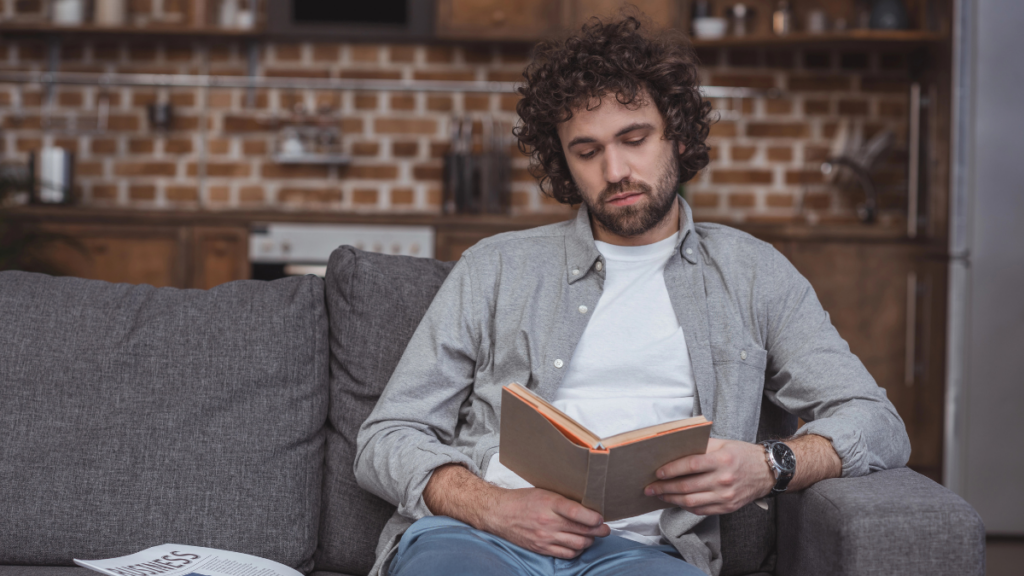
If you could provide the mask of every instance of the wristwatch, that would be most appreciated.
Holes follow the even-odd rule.
[[[766,460],[775,475],[776,483],[770,494],[773,496],[784,492],[794,475],[796,466],[796,458],[791,448],[782,441],[769,440],[760,443],[764,446]]]

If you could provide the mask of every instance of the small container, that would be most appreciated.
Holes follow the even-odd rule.
[[[124,25],[126,12],[125,0],[95,0],[94,9],[94,24],[98,26],[109,27],[118,27]]]
[[[724,37],[728,26],[728,21],[724,18],[706,17],[708,18],[698,18],[693,21],[693,26],[694,36],[701,39],[716,39]]]
[[[54,0],[52,7],[52,20],[53,24],[63,26],[81,26],[84,22],[85,4],[85,0]]]
[[[791,9],[787,0],[780,0],[777,10],[773,13],[772,24],[772,28],[774,33],[781,36],[789,34],[793,28],[793,17]]]
[[[827,16],[823,9],[812,9],[807,16],[807,32],[817,34],[825,33],[828,29]]]

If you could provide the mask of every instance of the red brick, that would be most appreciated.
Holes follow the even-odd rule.
[[[868,102],[863,100],[847,100],[845,99],[838,102],[838,111],[840,115],[860,116],[864,116],[868,114]]]
[[[232,90],[210,90],[208,97],[209,107],[217,109],[229,109],[233,106],[234,94]]]
[[[242,146],[243,154],[250,156],[259,156],[266,155],[268,151],[267,141],[263,140],[244,140]]]
[[[410,205],[414,203],[414,190],[407,188],[397,188],[391,190],[390,199],[392,205]]]
[[[16,151],[23,152],[38,151],[42,146],[42,139],[37,137],[35,138],[18,138],[16,142]]]
[[[93,200],[116,200],[117,196],[117,187],[113,185],[96,184],[98,185],[93,185],[91,191]]]
[[[819,184],[824,182],[825,180],[824,176],[820,170],[809,170],[805,171],[786,171],[786,183],[792,185],[798,185]]]
[[[505,82],[519,82],[525,80],[522,71],[489,71],[486,78],[490,81]]]
[[[193,147],[191,138],[183,137],[185,138],[168,138],[164,144],[164,152],[171,154],[186,154],[191,152]]]
[[[432,142],[430,145],[430,156],[433,158],[442,158],[447,155],[451,147],[450,142]]]
[[[278,164],[270,162],[266,162],[262,165],[261,174],[262,178],[327,178],[329,173],[329,167],[320,165],[300,165]]]
[[[418,153],[418,142],[392,142],[392,156],[399,157],[415,157]]]
[[[830,150],[828,147],[820,146],[805,146],[804,153],[804,160],[807,162],[820,162],[826,160],[830,154]]]
[[[694,193],[690,196],[691,202],[695,208],[718,208],[720,195],[713,193],[699,193]]]
[[[150,201],[155,200],[156,194],[156,188],[152,185],[131,185],[129,188],[129,199],[131,200]]]
[[[109,115],[107,121],[107,129],[113,131],[138,131],[140,126],[139,118],[133,115]]]
[[[175,92],[170,95],[169,100],[172,105],[178,107],[184,107],[188,108],[195,107],[196,98],[194,92]]]
[[[752,122],[747,124],[746,131],[748,136],[755,137],[799,138],[806,138],[810,136],[810,130],[808,125],[803,123],[784,123]]]
[[[198,189],[194,186],[168,186],[165,190],[166,200],[174,202],[194,202],[198,201]]]
[[[128,147],[129,152],[135,154],[152,154],[154,150],[154,140],[151,138],[133,138],[129,140]]]
[[[329,69],[293,68],[267,68],[265,71],[265,76],[270,77],[278,77],[319,78],[330,78],[330,73]]]
[[[91,141],[90,146],[90,150],[92,154],[112,154],[117,152],[117,144],[116,140],[108,138],[96,138]]]
[[[350,57],[353,62],[374,63],[378,62],[380,50],[380,46],[375,44],[353,44],[350,48]]]
[[[341,70],[338,77],[345,79],[401,79],[401,72],[397,71],[389,71],[373,69],[367,70]]]
[[[83,95],[81,91],[70,91],[62,90],[58,96],[58,105],[66,107],[80,107],[83,103]]]
[[[307,203],[318,204],[337,203],[341,201],[342,197],[341,191],[336,189],[314,189],[292,188],[284,188],[278,191],[278,201],[285,203]]]
[[[789,147],[780,146],[778,147],[767,147],[767,160],[774,162],[790,162],[793,158],[793,149]]]
[[[207,140],[206,149],[208,153],[216,155],[224,155],[230,153],[230,140],[223,138],[211,138]]]
[[[413,178],[416,180],[441,180],[442,178],[443,170],[441,166],[429,165],[417,165],[413,167]]]
[[[230,202],[230,188],[227,186],[208,186],[208,198],[210,202],[226,204],[226,203]]]
[[[773,76],[769,75],[735,74],[716,74],[711,77],[710,85],[732,87],[747,87],[767,89],[775,87],[775,80]]]
[[[906,115],[906,108],[903,102],[889,102],[883,101],[879,103],[879,115],[883,117],[900,118]]]
[[[261,203],[265,202],[265,193],[263,187],[259,186],[244,186],[239,189],[239,201],[242,203]]]
[[[827,100],[804,100],[804,113],[808,115],[826,115],[830,113],[830,102]]]
[[[851,88],[851,82],[849,77],[843,76],[834,76],[816,75],[814,76],[790,77],[788,81],[789,90],[794,91],[826,91],[830,92],[839,91],[849,91]]]
[[[485,111],[490,109],[490,96],[487,94],[470,94],[468,93],[464,95],[464,108],[468,111]]]
[[[443,193],[441,189],[437,188],[430,188],[427,192],[427,196],[426,200],[428,205],[435,207],[439,207],[442,203]],[[515,192],[513,196],[515,199]]]
[[[171,162],[164,162],[153,161],[149,162],[117,162],[114,167],[114,174],[118,176],[173,176],[176,172],[176,165]]]
[[[904,93],[909,91],[909,81],[898,79],[871,77],[866,77],[861,79],[861,90],[865,92],[889,92]]]
[[[514,207],[522,207],[529,206],[532,195],[527,192],[517,191],[513,191],[511,197],[511,205]],[[441,200],[440,197],[441,195],[438,189],[436,201],[433,197],[428,197],[428,203],[432,205],[440,205]],[[433,189],[429,192],[435,192]]]
[[[756,147],[750,146],[744,146],[734,145],[731,149],[731,156],[733,161],[747,161],[754,157],[756,153]]]
[[[339,176],[343,178],[378,179],[395,179],[398,175],[398,170],[397,166],[389,165],[350,165],[339,169]]]
[[[274,58],[279,61],[297,61],[301,59],[301,45],[297,43],[272,43]]]
[[[454,61],[454,48],[447,46],[438,46],[428,46],[426,49],[426,63],[450,63]]]
[[[77,175],[82,176],[103,176],[103,164],[100,162],[90,162],[80,161],[76,163],[75,170]]]
[[[247,177],[250,173],[250,167],[248,163],[225,162],[207,162],[205,167],[206,175],[210,177]],[[198,163],[189,163],[187,170],[187,175],[193,177],[198,175]]]
[[[372,109],[376,109],[378,105],[378,98],[376,94],[360,93],[356,93],[354,100],[354,104],[355,108],[361,110]]]
[[[374,123],[374,129],[377,134],[435,134],[437,131],[437,122],[431,119],[409,118],[405,119],[383,118],[377,118]]]
[[[503,63],[524,63],[530,58],[530,54],[532,49],[532,45],[522,44],[509,44],[501,46],[500,56]]]
[[[793,111],[793,103],[791,100],[781,99],[768,99],[765,103],[765,110],[768,115],[790,115]]]
[[[369,156],[374,157],[378,155],[380,146],[378,142],[354,142],[352,145],[352,154],[356,156]]]
[[[720,170],[712,170],[711,176],[712,182],[718,184],[770,184],[772,181],[772,172],[765,170]]]
[[[315,106],[319,111],[325,108],[336,109],[341,107],[341,98],[339,93],[335,92],[316,92],[314,95]]]
[[[406,111],[415,109],[416,104],[414,96],[409,94],[391,94],[389,105],[392,110],[401,110]]]
[[[389,61],[397,63],[410,63],[414,62],[415,50],[415,46],[411,45],[390,45],[389,50]]]
[[[768,207],[777,208],[788,208],[794,206],[794,199],[792,194],[782,193],[771,193],[766,196],[766,203]]]
[[[475,74],[471,71],[418,71],[414,73],[414,79],[421,80],[461,81],[470,81],[475,80]]]
[[[756,204],[756,196],[751,193],[735,193],[728,195],[728,205],[732,208],[753,208]]]
[[[720,121],[713,124],[710,129],[709,137],[735,137],[737,134],[737,128],[734,122]]]
[[[276,119],[270,118],[261,118],[244,116],[226,115],[223,120],[224,132],[230,133],[276,131],[279,127],[279,123]]]
[[[27,90],[22,92],[22,105],[28,107],[36,107],[42,105],[43,95],[41,91]]]
[[[437,95],[429,95],[427,98],[427,109],[431,111],[435,111],[448,112],[452,110],[453,106],[453,100],[451,96]]]
[[[517,94],[502,94],[500,97],[500,109],[506,111],[515,111],[517,105],[519,101],[522,97]]]
[[[376,205],[378,202],[378,191],[375,189],[353,189],[353,204],[366,205]]]
[[[338,44],[322,44],[318,43],[313,45],[313,60],[320,62],[334,62],[338,60],[340,52]]]
[[[804,196],[803,203],[805,208],[818,209],[828,209],[831,203],[831,199],[829,195],[825,193],[809,193]]]

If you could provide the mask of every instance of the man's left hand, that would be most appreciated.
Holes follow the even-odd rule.
[[[775,484],[776,480],[765,458],[765,451],[762,445],[739,441],[710,438],[705,454],[687,456],[664,465],[656,473],[659,480],[647,486],[645,493],[699,515],[713,515],[730,513],[755,500],[768,494]]]

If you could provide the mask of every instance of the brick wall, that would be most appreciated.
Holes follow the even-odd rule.
[[[79,201],[92,205],[221,209],[257,208],[387,212],[439,212],[441,199],[441,169],[452,115],[493,116],[508,129],[515,123],[515,95],[469,93],[257,91],[250,105],[245,90],[58,87],[49,106],[42,86],[0,84],[0,157],[5,162],[23,161],[28,151],[50,142],[76,151]],[[883,190],[883,219],[898,220],[905,186],[906,58],[899,52],[823,50],[701,49],[705,85],[783,89],[786,97],[715,100],[721,119],[712,130],[713,164],[686,187],[698,215],[723,220],[820,221],[852,219],[858,189],[842,190],[826,184],[818,168],[843,117],[866,138],[887,127],[895,131],[901,144],[876,176]],[[528,46],[456,45],[261,43],[258,47],[259,75],[335,78],[478,80],[516,81],[527,58]],[[242,42],[171,39],[70,39],[60,46],[61,71],[246,74],[246,47]],[[317,121],[341,128],[343,150],[354,158],[348,167],[277,165],[271,157],[283,126]],[[0,39],[0,67],[9,70],[46,70],[47,48],[40,40],[24,37]],[[563,209],[542,195],[526,171],[527,160],[514,151],[513,210],[518,213]],[[177,116],[171,130],[163,132],[150,128],[144,106],[157,100],[173,103]],[[105,129],[97,129],[98,109],[105,101],[109,107]]]

